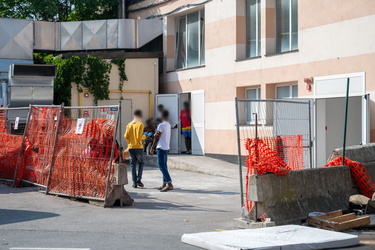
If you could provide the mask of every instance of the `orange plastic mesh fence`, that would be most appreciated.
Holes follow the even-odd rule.
[[[247,172],[245,177],[246,199],[246,207],[249,212],[253,206],[253,202],[249,201],[249,180],[250,176],[256,173],[260,175],[270,172],[281,176],[286,175],[292,170],[300,170],[305,168],[303,151],[304,149],[302,141],[303,140],[302,135],[296,135],[294,136],[286,136],[268,137],[260,139],[247,139],[245,146],[248,154],[246,160]]]
[[[0,133],[7,133],[7,128],[6,124],[7,118],[6,120],[7,114],[7,110],[4,108],[0,108]]]
[[[362,163],[345,158],[344,164],[350,167],[351,175],[352,175],[358,187],[361,194],[367,196],[368,198],[372,198],[372,197],[375,192],[375,185],[372,181],[368,173],[366,168]],[[325,165],[325,167],[334,166],[338,166],[342,165],[342,156],[339,156],[331,161]]]
[[[18,183],[19,179],[25,180],[39,185],[46,186],[50,170],[54,145],[56,134],[56,127],[58,123],[58,116],[59,116],[61,107],[46,107],[32,106],[30,110],[30,115],[28,123],[26,127],[25,138],[30,145],[30,146],[23,146],[23,156],[25,159],[25,163],[18,166],[17,180],[16,183]]]
[[[51,193],[65,194],[74,197],[90,197],[104,199],[112,153],[114,152],[112,159],[116,159],[118,155],[117,145],[113,149],[116,130],[118,112],[118,108],[110,107],[105,108],[100,108],[74,109],[64,108],[65,112],[68,112],[68,116],[64,116],[60,123],[53,168],[51,175],[49,189]],[[114,170],[111,168],[110,179]]]
[[[12,181],[14,179],[17,162],[18,157],[22,141],[22,135],[16,135],[10,134],[7,125],[7,114],[8,108],[0,108],[0,142],[1,140],[0,147],[0,179],[4,179]]]

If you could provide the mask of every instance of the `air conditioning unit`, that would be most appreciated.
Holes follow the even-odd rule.
[[[53,85],[56,74],[56,67],[53,65],[16,64],[12,64],[9,71],[8,94],[8,103],[10,107],[26,107],[31,104],[40,105],[49,105],[53,104]]]

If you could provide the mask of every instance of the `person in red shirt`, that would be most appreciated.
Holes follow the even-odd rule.
[[[185,145],[187,150],[186,154],[191,154],[191,113],[190,106],[189,102],[185,102],[183,103],[184,109],[180,112],[180,116],[182,131],[182,133],[185,139]]]

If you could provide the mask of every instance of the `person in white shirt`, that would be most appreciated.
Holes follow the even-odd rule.
[[[158,188],[161,192],[165,192],[173,190],[172,180],[169,173],[167,165],[168,155],[169,149],[170,149],[171,127],[170,123],[168,121],[169,113],[167,110],[163,110],[161,116],[161,120],[162,122],[158,125],[157,130],[155,134],[153,146],[151,152],[152,155],[156,146],[157,157],[158,161],[158,166],[163,176],[163,185]]]

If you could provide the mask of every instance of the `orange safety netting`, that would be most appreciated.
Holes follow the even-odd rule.
[[[51,193],[60,193],[75,197],[87,197],[104,198],[107,181],[116,124],[116,120],[110,120],[106,118],[100,118],[94,119],[85,124],[83,130],[82,134],[76,134],[77,121],[64,117],[58,133],[58,139],[49,189]],[[114,150],[115,154],[113,160],[118,157],[117,146]]]
[[[286,136],[268,137],[260,139],[252,139],[248,138],[245,145],[248,153],[246,160],[247,172],[246,177],[246,207],[249,212],[253,206],[253,202],[249,200],[249,180],[250,176],[256,173],[261,175],[270,172],[281,176],[286,175],[292,170],[299,170],[304,168],[304,157],[303,150],[302,135],[297,135],[293,136]]]
[[[1,140],[0,147],[0,178],[3,179],[12,180],[14,179],[17,162],[17,160],[19,153],[22,141],[22,136],[16,135],[8,134],[7,121],[7,110],[0,107],[0,136]]]
[[[18,166],[16,185],[18,184],[21,179],[40,185],[47,186],[47,182],[50,170],[54,145],[56,134],[56,128],[60,111],[60,107],[44,107],[32,106],[30,110],[30,116],[25,134],[25,140],[30,145],[24,145],[23,150],[23,156],[25,159],[25,163]]]
[[[375,185],[372,181],[368,173],[366,168],[362,163],[345,158],[344,164],[348,166],[349,166],[351,174],[353,177],[358,187],[361,194],[371,198],[375,192]],[[331,161],[325,165],[325,167],[334,166],[338,166],[342,165],[343,161],[341,160],[343,160],[342,156],[339,156]]]
[[[3,108],[0,108],[0,133],[7,133],[6,119],[7,115],[7,110]]]

